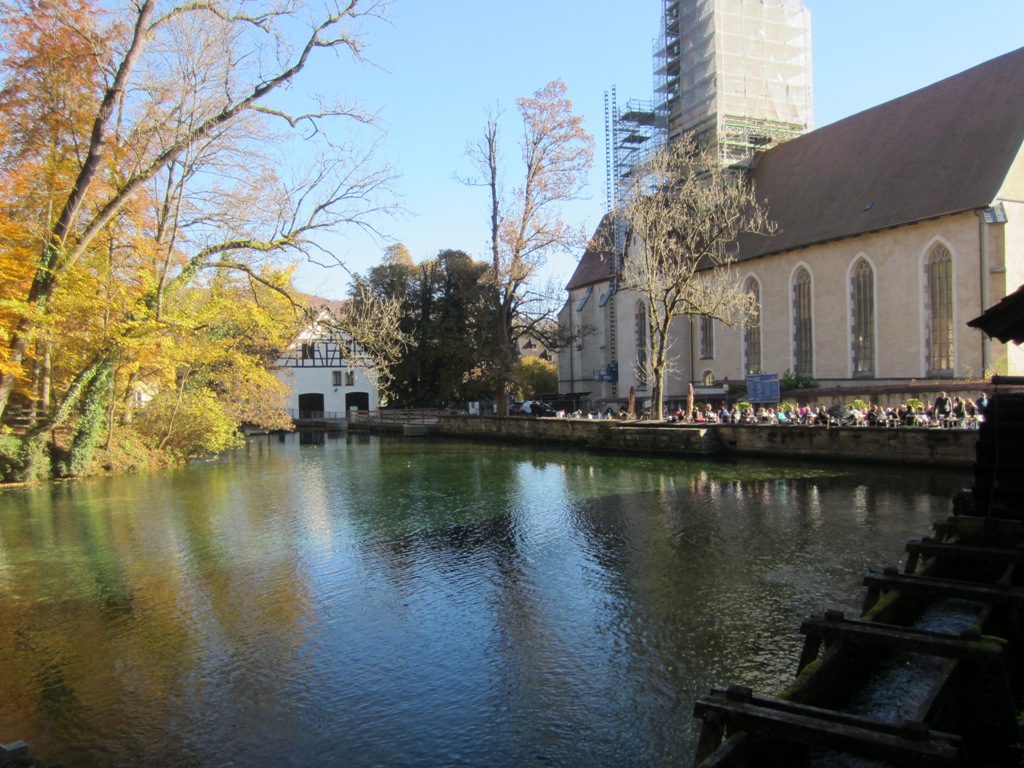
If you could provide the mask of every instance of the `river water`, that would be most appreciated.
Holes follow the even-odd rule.
[[[307,445],[290,435],[256,439],[244,450],[171,472],[91,480],[0,492],[0,742],[25,739],[38,759],[75,768],[118,766],[685,766],[691,763],[700,723],[692,718],[693,702],[713,686],[740,683],[771,694],[792,680],[800,649],[800,619],[831,607],[858,614],[863,569],[899,563],[905,541],[951,513],[950,496],[972,482],[968,473],[897,468],[714,463],[489,445],[345,436]]]

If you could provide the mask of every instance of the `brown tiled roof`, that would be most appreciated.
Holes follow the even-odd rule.
[[[771,149],[758,158],[751,173],[758,196],[765,201],[779,229],[774,237],[750,237],[741,241],[740,258],[746,259],[991,205],[1024,139],[1024,47],[927,87],[819,129]]]
[[[607,280],[611,277],[614,263],[613,253],[614,245],[614,215],[609,213],[604,215],[591,238],[590,242],[567,285],[566,290],[570,291]]]

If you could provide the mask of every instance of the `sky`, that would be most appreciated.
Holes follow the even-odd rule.
[[[663,0],[389,0],[388,22],[367,23],[364,30],[367,64],[341,61],[312,69],[294,87],[320,93],[334,89],[377,113],[380,127],[380,152],[400,173],[396,186],[405,214],[375,222],[387,239],[371,238],[352,228],[321,238],[320,244],[342,259],[350,271],[364,274],[380,262],[384,249],[392,242],[404,243],[416,263],[450,247],[486,260],[488,243],[488,198],[486,190],[456,181],[474,173],[465,148],[481,136],[489,108],[504,110],[500,128],[509,143],[519,135],[514,102],[560,77],[566,84],[574,108],[595,140],[594,163],[586,198],[565,210],[567,220],[592,230],[606,209],[605,99],[614,91],[620,107],[628,99],[651,100],[653,89],[653,57]],[[1024,45],[1024,0],[803,0],[811,12],[815,127],[823,126],[928,85]],[[302,265],[295,281],[302,291],[330,299],[344,298],[350,278],[344,270]],[[581,252],[549,257],[544,276],[566,283]],[[504,152],[512,170],[514,147]]]

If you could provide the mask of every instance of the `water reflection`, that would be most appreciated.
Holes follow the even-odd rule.
[[[971,478],[953,473],[689,463],[673,459],[603,456],[450,443],[328,435],[318,442],[267,436],[222,459],[159,475],[107,479],[0,493],[0,646],[6,669],[0,680],[0,741],[26,739],[41,759],[75,766],[216,764],[475,765],[681,765],[692,758],[698,724],[691,717],[693,700],[714,685],[744,683],[766,692],[791,680],[798,651],[796,629],[804,615],[831,607],[856,612],[862,568],[896,562],[904,540],[949,513],[949,496]]]

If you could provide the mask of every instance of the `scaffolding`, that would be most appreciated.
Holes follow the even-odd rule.
[[[606,206],[609,213],[613,213],[612,274],[602,305],[607,304],[610,350],[606,371],[615,371],[614,377],[603,379],[611,382],[611,398],[618,398],[617,369],[617,313],[615,295],[624,255],[627,225],[621,208],[629,199],[636,170],[644,161],[664,145],[666,118],[653,101],[628,100],[624,108],[619,106],[614,85],[610,92],[605,93]]]
[[[810,13],[800,0],[663,0],[662,24],[654,53],[656,111],[664,114],[670,143],[684,134],[694,134],[703,145],[716,146],[723,163],[745,165],[757,151],[813,129],[813,94],[811,60]]]
[[[664,143],[665,117],[653,101],[630,99],[623,108],[616,103],[614,86],[610,95],[606,91],[605,98],[606,122],[606,160],[607,174],[606,191],[607,209],[612,212],[628,198],[629,190],[635,170]]]

